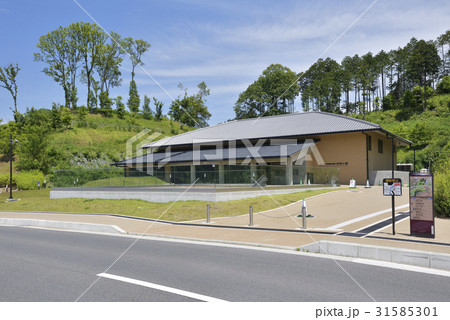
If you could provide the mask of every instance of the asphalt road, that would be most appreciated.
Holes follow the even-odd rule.
[[[134,238],[16,227],[0,226],[0,301],[207,301],[217,299],[229,301],[441,301],[450,301],[450,277],[441,276],[343,261],[338,261],[339,265],[333,260],[301,255],[217,246],[143,239],[136,242],[127,252],[123,252],[135,242]],[[103,278],[96,275],[106,273]]]

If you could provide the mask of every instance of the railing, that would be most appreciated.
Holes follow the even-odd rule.
[[[220,187],[234,187],[285,186],[324,185],[339,185],[339,169],[329,167],[315,167],[295,166],[291,169],[280,165],[260,165],[256,166],[242,165],[208,165],[192,166],[145,167],[137,168],[117,168],[56,170],[53,175],[52,186],[57,188],[76,187],[115,187],[138,186],[157,186],[162,187],[167,186],[190,185],[195,182],[196,185]]]

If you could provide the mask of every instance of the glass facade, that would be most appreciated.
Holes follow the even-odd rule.
[[[58,170],[54,172],[51,182],[53,187],[110,187],[133,186],[157,186],[190,185],[194,183],[198,185],[231,186],[287,186],[291,185],[298,186],[310,184],[319,185],[339,185],[339,172],[338,168],[322,166],[318,167],[281,165],[277,164],[255,165],[201,164],[203,165],[168,165],[160,167],[124,167],[118,168]]]

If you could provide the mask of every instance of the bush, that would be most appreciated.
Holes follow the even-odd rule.
[[[38,180],[40,183],[40,185],[42,188],[45,178],[43,173],[37,170],[32,170],[30,171],[23,171],[19,173],[16,177],[17,187],[22,190],[37,190],[38,188]]]
[[[10,177],[9,173],[5,174],[0,175],[0,187],[3,188],[7,185],[11,184],[10,183]],[[16,176],[17,175],[13,174],[13,187],[16,183]]]
[[[450,159],[448,159],[443,163],[442,163],[438,171],[436,171],[434,185],[435,190],[434,193],[434,200],[435,210],[436,216],[446,218],[450,218]]]

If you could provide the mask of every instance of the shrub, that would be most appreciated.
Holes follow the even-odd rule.
[[[450,159],[448,159],[442,163],[439,169],[435,175],[434,187],[435,189],[434,194],[434,198],[435,212],[438,217],[450,218]]]
[[[19,173],[16,177],[17,187],[22,190],[37,190],[38,188],[38,181],[40,181],[40,186],[42,187],[45,179],[44,174],[40,171],[36,170],[33,170],[29,171],[23,171]]]
[[[10,177],[9,173],[5,174],[0,175],[0,187],[3,188],[7,185],[11,184],[10,183]],[[13,174],[13,187],[16,183],[16,176],[17,175]]]

